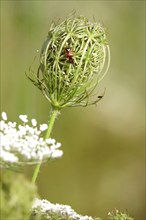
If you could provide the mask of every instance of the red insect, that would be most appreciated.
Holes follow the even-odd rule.
[[[74,56],[71,48],[67,48],[65,49],[65,53],[67,60],[71,63],[73,63],[73,56]]]

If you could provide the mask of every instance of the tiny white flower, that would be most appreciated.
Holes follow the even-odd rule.
[[[41,124],[40,127],[40,131],[43,131],[47,130],[48,126],[47,124]]]
[[[33,135],[35,132],[34,128],[29,126],[30,125],[27,125],[25,126],[27,134],[29,135]]]
[[[55,139],[54,139],[49,138],[45,140],[46,142],[46,143],[54,145],[55,143]]]
[[[19,130],[19,133],[21,136],[26,135],[26,130],[24,126],[20,125],[18,126]]]
[[[63,151],[59,150],[55,150],[54,152],[53,150],[52,156],[53,158],[57,158],[62,156],[63,155]]]
[[[33,126],[35,127],[37,124],[37,123],[36,119],[32,119],[31,121]]]
[[[49,138],[45,139],[46,144],[51,144],[51,140],[52,139]]]
[[[57,143],[55,147],[56,148],[60,148],[61,147],[61,143]]]
[[[1,115],[3,120],[6,121],[7,119],[7,114],[4,112],[3,111]]]
[[[16,122],[8,122],[8,125],[11,127],[15,128],[16,126]]]
[[[5,122],[4,121],[0,121],[0,130],[3,131],[5,126]]]
[[[25,123],[27,123],[28,122],[27,115],[19,115],[20,120],[21,120]]]
[[[11,153],[1,150],[0,153],[0,158],[3,158],[5,162],[6,161],[12,163],[16,163],[18,160],[18,158],[14,155]]]

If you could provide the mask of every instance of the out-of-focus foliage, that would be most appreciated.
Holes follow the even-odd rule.
[[[117,210],[114,211],[116,212],[108,213],[108,219],[111,220],[133,220],[133,218],[131,217],[126,213],[121,212]]]
[[[111,65],[108,73],[97,92],[102,94],[106,86],[105,96],[96,107],[63,109],[56,123],[51,136],[61,142],[64,155],[61,160],[52,162],[42,167],[37,183],[41,198],[46,199],[54,203],[68,204],[83,215],[100,216],[105,219],[108,212],[116,207],[119,211],[127,209],[128,213],[136,219],[145,220],[145,95],[145,1],[81,1],[14,1],[1,1],[1,105],[2,110],[8,113],[10,120],[15,121],[19,114],[27,114],[30,118],[35,117],[39,123],[47,122],[49,109],[48,103],[42,95],[28,80],[25,76],[25,71],[28,70],[35,56],[40,57],[36,51],[40,49],[45,39],[53,19],[54,20],[63,19],[75,8],[77,14],[81,14],[92,20],[100,21],[106,27],[108,42],[111,49]],[[32,176],[32,169],[28,168],[26,172],[28,176]],[[39,60],[35,59],[36,68],[37,70]]]
[[[21,174],[17,174],[7,170],[5,171],[1,171],[0,180],[0,193],[1,197],[0,208],[0,219],[8,220],[13,219],[18,220],[23,219],[28,219],[34,198],[38,196],[37,195],[36,187],[32,184]]]

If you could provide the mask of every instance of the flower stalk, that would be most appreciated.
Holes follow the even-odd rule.
[[[50,113],[50,118],[48,124],[48,130],[47,128],[45,139],[49,138],[52,131],[52,130],[55,120],[60,113],[60,110],[56,108],[55,108],[52,106]]]
[[[50,137],[50,135],[52,131],[55,120],[60,113],[59,109],[55,108],[54,109],[53,105],[50,111],[50,114],[48,124],[48,130],[47,128],[45,139],[51,138]],[[32,178],[32,183],[35,183],[39,173],[42,162],[40,162],[36,165]]]

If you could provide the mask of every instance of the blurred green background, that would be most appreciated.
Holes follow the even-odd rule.
[[[61,159],[49,163],[42,166],[40,175],[37,181],[38,189],[41,197],[55,203],[69,204],[79,213],[86,215],[99,216],[106,219],[107,213],[115,208],[122,210],[127,210],[131,216],[138,220],[145,220],[145,156],[144,139],[145,135],[144,112],[145,108],[144,101],[145,89],[144,72],[145,56],[144,58],[145,46],[144,35],[145,1],[31,1],[11,1],[1,1],[1,111],[6,111],[10,120],[14,121],[18,121],[18,114],[27,114],[30,118],[35,117],[39,123],[43,123],[47,121],[50,107],[48,103],[37,88],[32,85],[25,76],[25,71],[27,71],[37,53],[36,51],[41,49],[42,44],[45,39],[51,23],[53,19],[63,18],[74,9],[78,14],[82,14],[91,20],[95,19],[101,22],[107,27],[108,39],[111,50],[111,65],[108,74],[97,89],[100,95],[106,87],[106,95],[98,105],[85,108],[70,108],[62,110],[61,114],[56,122],[52,135],[57,141],[61,142],[64,155]],[[26,168],[26,175],[30,178],[34,168]]]

